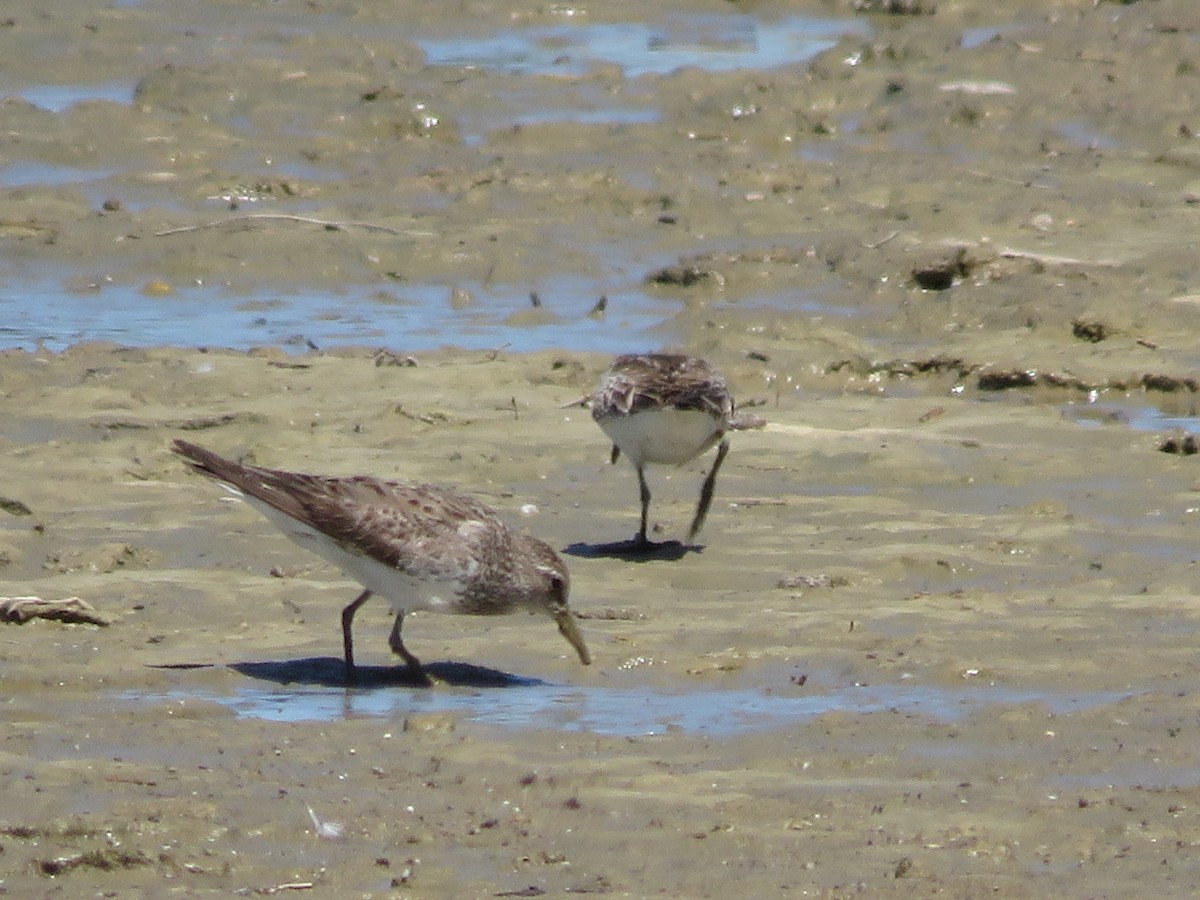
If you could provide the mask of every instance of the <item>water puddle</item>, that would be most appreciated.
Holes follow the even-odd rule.
[[[447,285],[409,284],[386,290],[363,286],[359,291],[267,290],[235,294],[212,287],[184,287],[165,297],[147,297],[140,285],[102,284],[83,290],[69,290],[57,281],[13,279],[0,287],[0,348],[32,349],[39,344],[55,352],[82,341],[105,340],[131,346],[223,347],[242,350],[264,345],[291,346],[302,352],[314,346],[382,346],[405,352],[427,351],[449,346],[481,350],[500,349],[523,352],[557,348],[612,353],[657,346],[670,335],[660,330],[665,316],[676,307],[631,285],[627,290],[608,290],[609,305],[604,315],[589,315],[603,287],[571,276],[539,284],[545,306],[533,308],[526,288],[462,283],[468,301],[456,305]]]
[[[414,689],[388,685],[372,688],[303,685],[244,688],[231,695],[177,691],[123,698],[129,700],[171,702],[192,699],[214,702],[231,709],[241,717],[281,722],[330,721],[361,717],[399,719],[416,714],[451,713],[481,724],[519,728],[531,727],[622,736],[654,735],[677,732],[721,737],[781,729],[832,712],[868,713],[895,712],[950,722],[987,708],[1038,702],[1057,715],[1124,700],[1128,694],[1091,692],[1055,693],[1011,689],[990,685],[956,688],[910,685],[850,686],[827,694],[801,690],[778,692],[764,689],[712,690],[681,692],[645,687],[573,687],[511,677],[505,686],[480,690],[440,686],[433,689]]]
[[[483,37],[418,38],[429,64],[486,69],[521,75],[583,76],[599,65],[616,65],[625,78],[666,74],[687,66],[712,71],[766,69],[807,61],[832,46],[846,33],[870,34],[870,27],[861,20],[789,16],[770,23],[742,15],[672,16],[660,24],[568,22],[551,27],[507,30]],[[589,82],[563,83],[558,100],[548,107],[542,92],[532,99],[520,78],[508,83],[498,81],[490,109],[459,123],[467,146],[483,144],[487,132],[498,128],[559,123],[615,126],[658,123],[662,115],[651,92],[638,98],[635,86],[629,84],[621,94],[612,94]]]
[[[133,100],[135,86],[132,82],[122,81],[115,81],[106,83],[81,85],[31,85],[22,87],[13,94],[42,109],[56,113],[61,112],[76,104],[92,101],[107,101],[129,106]]]
[[[543,109],[524,112],[515,117],[515,125],[533,125],[563,122],[577,122],[581,124],[618,125],[623,124],[649,124],[661,121],[661,115],[656,109],[620,108],[580,110],[543,108]]]
[[[600,63],[619,66],[627,78],[651,74],[664,75],[688,65],[710,71],[729,71],[739,69],[767,69],[805,61],[834,46],[844,34],[869,35],[869,25],[861,20],[786,16],[770,23],[742,15],[675,16],[656,26],[637,23],[566,23],[552,27],[506,30],[486,37],[418,39],[429,64],[476,67],[531,74],[585,74]]]
[[[650,103],[649,97],[639,98],[628,92],[618,98],[591,89],[586,85],[565,86],[555,99],[549,100],[545,96],[531,97],[525,90],[497,91],[488,109],[474,112],[465,120],[459,120],[465,146],[476,147],[483,145],[492,131],[543,125],[572,124],[615,127],[634,125],[656,124],[662,120],[662,112],[652,106],[638,106],[633,104],[640,99]]]
[[[1079,121],[1066,121],[1057,124],[1056,129],[1061,136],[1080,148],[1091,150],[1109,150],[1116,149],[1121,146],[1119,141],[1097,130],[1087,123]]]
[[[963,49],[969,50],[978,48],[988,43],[1010,37],[1020,32],[1025,26],[1019,23],[1005,25],[968,28],[963,31],[960,40],[960,44]]]
[[[87,168],[58,164],[29,161],[23,161],[0,166],[0,187],[27,187],[37,185],[54,186],[90,184],[104,180],[118,174],[116,169]]]
[[[1200,415],[1194,412],[1190,414],[1174,414],[1152,406],[1144,406],[1135,410],[1129,415],[1128,424],[1134,429],[1144,431],[1157,431],[1180,430],[1192,432],[1200,432]]]
[[[1200,434],[1200,408],[1188,399],[1170,401],[1170,409],[1134,400],[1124,403],[1109,402],[1073,403],[1061,407],[1063,417],[1081,426],[1093,428],[1109,426],[1123,427],[1147,432],[1183,431]]]

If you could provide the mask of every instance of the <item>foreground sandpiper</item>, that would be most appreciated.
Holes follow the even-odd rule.
[[[734,400],[723,377],[705,360],[685,355],[656,353],[620,355],[603,375],[600,386],[590,401],[592,416],[613,443],[611,460],[614,464],[622,453],[630,460],[638,476],[641,507],[640,528],[633,542],[634,549],[646,550],[657,546],[647,538],[648,512],[651,495],[644,473],[647,463],[683,465],[717,444],[717,456],[703,483],[697,507],[687,537],[691,542],[703,525],[711,503],[717,474],[730,446],[727,431],[740,428],[759,427],[764,423],[758,416],[736,416]]]
[[[395,617],[389,640],[392,650],[404,659],[414,678],[429,684],[428,674],[400,640],[405,611],[424,609],[471,615],[499,615],[521,610],[549,614],[586,666],[591,658],[568,606],[569,576],[564,563],[550,546],[528,535],[509,529],[487,505],[441,486],[390,481],[368,476],[332,477],[294,473],[238,463],[187,441],[175,440],[173,447],[197,471],[210,477],[263,513],[292,540],[326,558],[366,588],[342,612],[344,660],[348,680],[356,679],[351,626],[356,611],[375,593],[389,600]]]

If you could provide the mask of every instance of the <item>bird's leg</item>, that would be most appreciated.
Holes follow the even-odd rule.
[[[718,471],[730,448],[729,438],[725,438],[721,441],[715,461],[702,486],[701,492],[694,518],[689,531],[688,540],[692,541],[703,525],[711,503]]]
[[[356,673],[353,655],[352,622],[357,610],[371,597],[372,593],[369,589],[363,591],[358,597],[344,608],[342,612],[342,622],[345,670],[347,681],[352,683],[356,681]]]
[[[651,543],[647,538],[648,522],[648,511],[651,500],[651,493],[644,475],[644,467],[639,465],[636,470],[638,475],[641,507],[640,529],[635,540],[636,546],[642,548],[650,547]]]
[[[405,662],[409,672],[413,675],[414,679],[426,685],[431,685],[432,681],[417,658],[403,644],[401,633],[402,624],[405,614],[402,610],[397,613],[389,638],[389,644],[394,653],[402,657]]]
[[[613,443],[610,456],[610,465],[615,465],[618,460],[619,460],[621,452],[617,444]]]

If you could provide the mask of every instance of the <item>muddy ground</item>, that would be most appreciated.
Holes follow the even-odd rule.
[[[464,278],[536,284],[547,273],[598,270],[601,255],[637,252],[673,315],[662,340],[710,357],[770,426],[736,435],[700,549],[642,563],[594,556],[591,545],[633,535],[637,486],[577,401],[607,363],[599,354],[356,347],[248,352],[84,344],[61,353],[12,349],[0,355],[0,563],[5,595],[86,599],[108,626],[41,620],[0,626],[0,891],[13,896],[559,896],[570,892],[641,896],[1192,896],[1200,887],[1200,686],[1195,521],[1200,509],[1200,462],[1164,448],[1171,418],[1197,415],[1200,13],[1191,2],[940,3],[932,15],[868,16],[874,35],[851,37],[808,64],[766,72],[683,72],[640,83],[662,120],[629,125],[548,124],[462,136],[489,109],[497,75],[425,66],[417,44],[396,38],[394,4],[201,4],[102,5],[62,12],[17,0],[0,24],[7,79],[77,81],[138,78],[134,104],[88,103],[59,114],[5,100],[0,156],[133,171],[104,202],[67,186],[4,188],[0,251],[15,271],[61,267],[68,288],[104,295],[104,283],[143,285],[166,304],[179,284],[311,286]],[[347,713],[314,719],[239,713],[237,698],[272,694],[280,711],[307,691],[339,692],[338,612],[356,588],[185,468],[166,449],[180,435],[263,464],[330,473],[363,472],[459,485],[565,551],[594,666],[582,668],[547,620],[411,617],[407,645],[445,677],[427,692],[391,675],[383,604],[360,612],[357,647],[369,684],[345,696]],[[541,7],[411,4],[414,33],[558,23],[569,10],[596,20],[643,20],[646,6]],[[572,718],[587,699],[616,693],[721,706],[740,691],[760,702],[700,727],[668,717],[646,728],[638,702],[626,699],[627,729]],[[659,537],[682,537],[705,460],[676,471],[651,470]],[[615,67],[580,76],[527,78],[532,106],[580,82],[602,95],[627,89]],[[579,691],[563,715],[520,715],[520,698],[561,685]],[[344,223],[331,229],[293,219],[251,220],[206,198],[251,192],[255,211]],[[272,179],[266,159],[304,159],[337,177]],[[390,698],[386,715],[355,711],[364,694]],[[779,717],[769,711],[808,697],[815,712]],[[729,4],[692,3],[681,12],[728,13]],[[736,9],[769,18],[783,9],[766,2]],[[807,11],[850,15],[849,4],[828,2]]]

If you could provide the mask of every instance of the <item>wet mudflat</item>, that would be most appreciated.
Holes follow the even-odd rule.
[[[9,14],[0,250],[16,284],[74,300],[82,318],[6,293],[0,396],[5,471],[0,554],[6,595],[86,599],[108,627],[37,619],[1,627],[0,886],[12,895],[292,894],[317,896],[764,895],[1118,896],[1193,893],[1200,796],[1195,521],[1200,512],[1200,470],[1183,437],[1197,417],[1196,92],[1200,87],[1200,15],[1185,2],[1073,4],[948,4],[924,16],[855,15],[848,5],[683,6],[672,17],[637,9],[474,7],[470,22],[430,3],[399,27],[386,6],[203,5],[189,22],[157,3]],[[583,669],[546,620],[412,616],[405,638],[444,683],[415,689],[390,669],[385,605],[367,604],[357,618],[363,685],[340,683],[338,612],[356,588],[179,464],[167,447],[179,435],[271,466],[444,482],[474,493],[563,551],[594,665]],[[699,548],[638,563],[589,552],[636,530],[636,483],[577,401],[616,351],[667,345],[708,355],[769,427],[736,435]],[[707,459],[679,470],[650,470],[658,539],[682,538]],[[798,15],[847,21],[801,64],[725,66],[726,57],[800,46]],[[712,64],[675,71],[652,54],[698,47]],[[70,47],[52,82],[83,94],[47,94],[41,56]],[[105,315],[128,301],[155,315]]]

